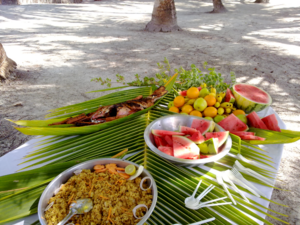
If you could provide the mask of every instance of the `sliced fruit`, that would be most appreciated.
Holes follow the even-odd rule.
[[[281,130],[279,126],[278,127],[278,122],[276,117],[275,114],[271,114],[271,115],[265,117],[261,119],[270,131],[271,130],[281,132]]]
[[[167,144],[168,145],[172,147],[173,147],[173,143],[172,136],[166,135],[168,136],[164,136],[164,139]]]
[[[174,157],[185,159],[188,158],[194,158],[194,157],[199,155],[199,149],[197,145],[192,141],[185,137],[181,136],[174,135],[172,136],[173,142],[173,149]]]
[[[186,135],[193,135],[194,133],[198,133],[198,129],[197,131],[196,129],[185,126],[180,126],[179,129],[180,133],[184,133]]]
[[[269,94],[261,89],[253,85],[239,83],[241,84],[235,84],[232,89],[233,89],[232,93],[236,99],[237,108],[242,109],[246,114],[250,113],[254,111],[258,112],[264,109],[272,103],[272,100]]]
[[[232,131],[229,133],[231,133],[237,136],[242,137],[240,136],[250,135],[254,136],[256,134],[254,132],[250,132],[236,131]]]
[[[198,132],[191,134],[193,135],[188,136],[187,138],[193,141],[194,143],[199,144],[205,141],[205,140],[204,136],[199,132],[201,131],[196,131]]]
[[[245,135],[240,137],[242,138],[240,139],[245,140],[259,140],[263,141],[266,139],[264,138],[252,135]]]
[[[179,135],[181,136],[186,135],[184,133],[171,131],[163,130],[158,130],[152,129],[152,134],[156,136],[164,136],[168,135],[170,136],[175,135]]]
[[[223,145],[227,139],[229,135],[229,131],[225,131],[223,132],[208,132],[205,134],[206,140],[210,139],[211,138],[217,138],[218,140],[219,147]]]
[[[257,114],[254,110],[252,113],[251,111],[251,113],[247,115],[247,118],[249,126],[261,129],[267,129],[265,130],[269,129],[267,127]]]
[[[218,142],[218,138],[211,138],[202,143],[197,146],[200,148],[200,152],[204,154],[217,154],[218,152],[218,148],[219,144]],[[200,156],[201,158],[201,155]]]
[[[233,114],[231,114],[217,124],[221,126],[221,127],[227,131],[244,131],[248,130],[248,126],[245,124]]]
[[[134,165],[130,164],[131,165],[127,165],[125,168],[125,173],[131,176],[135,174],[136,172],[136,167]]]
[[[227,89],[225,99],[224,101],[227,102],[234,103],[235,102],[235,98],[230,89],[228,87]]]
[[[155,136],[154,134],[154,139],[156,146],[156,147],[163,146],[167,146],[167,144],[163,138],[158,136]]]
[[[168,155],[173,156],[174,156],[173,152],[173,148],[171,147],[169,147],[159,146],[158,149]]]
[[[194,119],[192,122],[191,128],[193,128],[201,132],[202,136],[203,135],[211,129],[212,123],[213,123],[215,122],[203,119]]]
[[[200,154],[200,159],[203,159],[213,157],[215,155],[206,155]]]

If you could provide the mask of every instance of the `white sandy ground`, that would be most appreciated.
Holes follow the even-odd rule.
[[[272,106],[291,130],[300,130],[300,70],[300,2],[296,0],[271,0],[271,4],[254,4],[249,1],[244,2],[228,0],[224,3],[229,12],[225,14],[209,14],[204,12],[212,10],[211,0],[176,1],[178,24],[183,30],[182,32],[168,33],[150,33],[142,31],[151,17],[153,1],[147,0],[133,1],[104,0],[100,2],[86,2],[82,4],[22,5],[16,6],[0,5],[0,40],[9,56],[18,63],[18,69],[16,79],[0,84],[0,155],[10,151],[31,138],[19,133],[3,118],[18,119],[43,119],[47,110],[84,101],[100,95],[85,92],[104,88],[98,83],[91,82],[92,77],[113,78],[118,73],[125,76],[128,81],[133,79],[133,75],[137,73],[143,76],[152,76],[158,71],[156,63],[162,62],[164,57],[168,58],[172,68],[187,67],[193,63],[199,66],[205,61],[227,77],[232,70],[236,73],[238,81],[258,85],[270,93],[273,99]],[[274,190],[272,200],[290,206],[285,208],[271,203],[270,208],[288,215],[289,218],[279,217],[293,224],[300,224],[300,198],[299,189],[300,155],[299,142],[285,145],[276,186],[287,191]],[[282,224],[272,219],[267,219],[274,224]]]

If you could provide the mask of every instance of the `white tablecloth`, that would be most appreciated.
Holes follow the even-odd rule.
[[[23,157],[32,151],[39,148],[35,146],[37,142],[45,138],[49,138],[49,136],[45,137],[38,137],[31,140],[14,150],[8,153],[0,158],[0,176],[14,173],[18,170],[25,167],[30,164],[26,164],[18,165],[18,164],[24,161]],[[283,150],[283,144],[279,145],[265,145],[260,147],[267,151],[267,155],[271,157],[274,163],[275,170],[278,171]],[[38,220],[37,214],[6,224],[9,225],[28,225]],[[286,129],[285,125],[273,109],[270,107],[258,113],[259,116],[262,117],[275,113],[280,127],[282,129]],[[253,184],[256,186],[263,192],[268,199],[270,199],[272,194],[273,189],[268,187],[257,184]],[[265,207],[269,207],[269,202],[246,193],[247,197],[251,198]],[[33,169],[43,165],[42,163],[41,165],[29,168],[29,169]],[[263,214],[259,213],[259,215],[264,216]],[[30,162],[31,165],[33,162]],[[261,209],[265,211],[267,210]]]

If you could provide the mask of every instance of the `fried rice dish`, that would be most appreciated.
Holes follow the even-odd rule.
[[[135,207],[142,204],[148,207],[148,210],[151,206],[153,197],[151,188],[147,188],[146,183],[142,184],[144,190],[141,189],[140,185],[142,178],[138,177],[132,180],[127,180],[130,176],[124,173],[124,168],[120,168],[115,164],[109,164],[105,165],[96,165],[93,170],[81,170],[78,174],[73,176],[64,184],[60,188],[56,195],[49,200],[45,213],[45,218],[48,225],[56,225],[66,217],[70,209],[70,205],[80,199],[90,198],[93,203],[93,207],[88,213],[73,216],[66,224],[83,225],[107,225],[111,224],[122,225],[130,225],[137,224],[146,213],[148,211],[144,206],[139,208],[133,213]]]

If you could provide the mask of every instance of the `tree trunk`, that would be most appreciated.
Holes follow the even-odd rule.
[[[151,21],[147,24],[145,30],[153,32],[165,32],[178,31],[182,29],[177,25],[177,21],[176,10],[174,0],[155,0],[154,5]]]
[[[228,11],[224,6],[222,2],[222,0],[213,0],[213,4],[214,8],[212,12],[211,10],[211,13],[223,13]]]
[[[0,79],[7,79],[10,74],[14,71],[17,66],[17,65],[14,61],[7,57],[4,49],[1,43],[0,44]]]
[[[269,3],[269,0],[257,0],[253,3]]]

